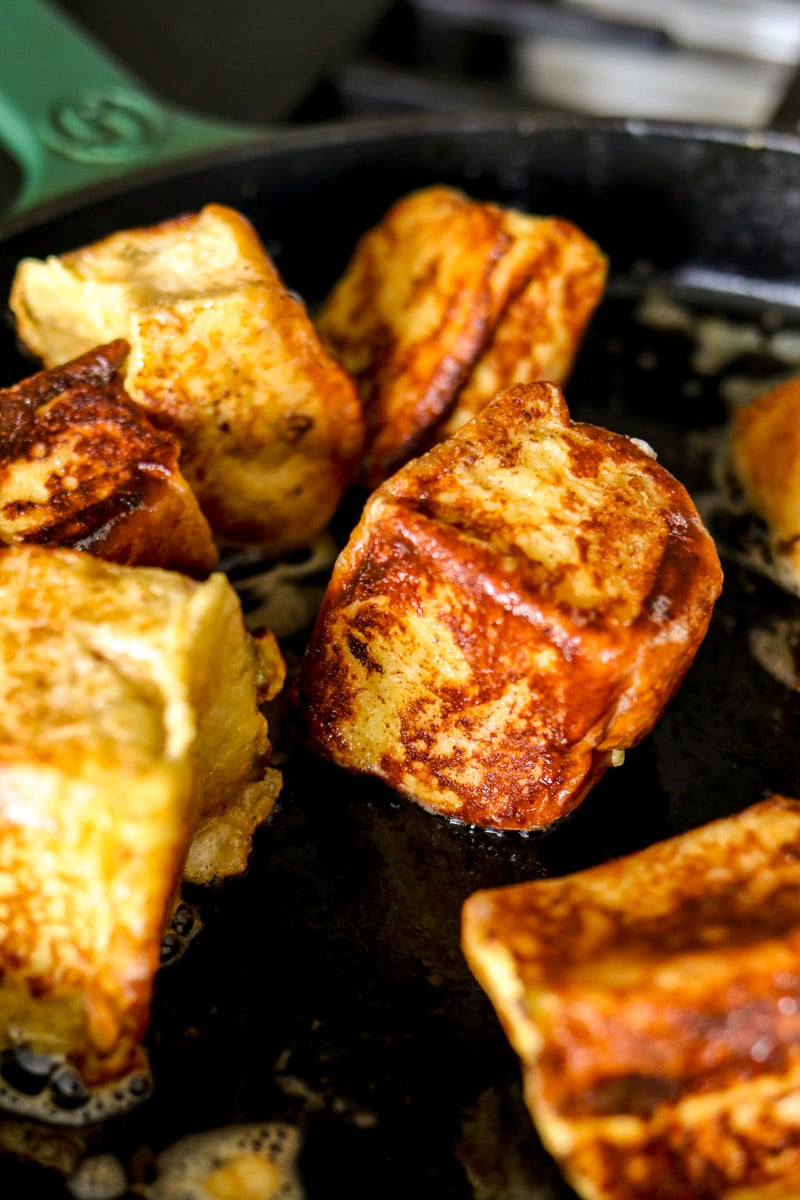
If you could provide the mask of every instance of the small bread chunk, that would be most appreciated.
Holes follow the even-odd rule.
[[[789,590],[800,594],[800,377],[784,382],[734,414],[732,433],[732,466],[750,506],[765,522],[768,528],[774,563],[783,585]]]
[[[539,383],[508,388],[461,430],[400,470],[373,493],[336,564],[302,664],[297,696],[312,748],[352,771],[374,774],[429,809],[461,821],[501,829],[531,829],[548,824],[573,809],[618,754],[648,733],[677,687],[703,638],[722,580],[716,550],[684,488],[639,443],[599,428],[571,422],[560,388]]]
[[[0,392],[0,541],[8,545],[30,542],[61,545],[89,551],[100,557],[122,563],[170,568],[198,576],[207,575],[218,559],[208,524],[178,467],[179,444],[173,435],[156,429],[145,412],[131,401],[122,388],[120,369],[128,353],[128,343],[120,340],[97,348],[63,366],[46,370]]]
[[[417,191],[395,203],[379,224],[362,236],[344,274],[324,304],[317,323],[324,340],[358,383],[368,425],[368,448],[360,476],[372,488],[423,447],[452,433],[507,385],[543,379],[563,385],[585,328],[605,288],[607,261],[597,246],[570,222],[558,218],[536,217],[472,199],[453,189],[439,186]]]
[[[147,409],[156,423],[178,434],[182,447],[181,467],[215,533],[225,541],[263,545],[265,554],[274,557],[311,543],[335,512],[363,447],[363,420],[354,385],[344,370],[325,352],[301,302],[287,292],[252,225],[235,210],[212,204],[195,213],[147,228],[120,231],[92,245],[44,260],[24,259],[17,268],[10,299],[21,341],[48,366],[60,363],[100,343],[123,337],[131,346],[123,384],[133,399]]]
[[[462,907],[462,948],[471,969],[487,993],[522,1064],[527,1106],[542,1138],[578,1194],[589,1200],[792,1200],[800,1194],[800,801],[774,796],[737,815],[721,819],[630,856],[576,874],[473,893]]]
[[[223,862],[217,876],[245,865],[252,829],[271,812],[281,784],[281,774],[270,767],[267,722],[257,705],[283,686],[284,662],[270,634],[260,644],[245,631],[238,596],[221,572],[199,583],[173,571],[110,564],[76,551],[25,546],[0,550],[0,1014],[0,1046],[25,1044],[37,1052],[66,1055],[90,1084],[115,1080],[133,1065],[145,1029],[164,928],[171,916],[193,836],[215,825],[217,838],[230,831],[232,844],[220,844]]]

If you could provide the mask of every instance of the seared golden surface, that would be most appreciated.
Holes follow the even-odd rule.
[[[564,383],[585,327],[600,298],[605,283],[606,261],[597,246],[566,220],[531,216],[473,200],[452,189],[432,186],[401,199],[358,243],[346,272],[325,303],[317,324],[327,345],[358,382],[368,426],[368,449],[361,477],[373,487],[424,446],[448,435],[481,409],[503,386],[543,379]]]
[[[750,505],[767,522],[773,554],[783,582],[791,591],[800,592],[800,377],[781,384],[735,414],[733,425],[732,464]]]
[[[592,1200],[794,1200],[800,1182],[800,802],[774,796],[733,817],[717,821],[623,859],[570,876],[474,893],[463,907],[462,944],[468,963],[487,993],[523,1065],[527,1105],[541,1135],[579,1195]]]
[[[297,697],[313,749],[350,770],[374,774],[424,806],[463,821],[499,828],[533,828],[547,824],[573,809],[610,763],[613,752],[632,746],[648,732],[677,688],[703,637],[722,581],[716,550],[684,488],[641,447],[625,437],[569,420],[562,394],[553,384],[510,387],[460,431],[402,469],[374,492],[334,570],[302,667]]]
[[[272,811],[281,776],[267,767],[269,749],[266,722],[256,705],[283,683],[283,661],[269,636],[261,650],[244,629],[238,597],[221,573],[199,584],[175,572],[105,563],[88,554],[29,546],[0,550],[0,1029],[3,1040],[69,1056],[90,1083],[113,1079],[130,1067],[147,1023],[153,977],[158,965],[161,939],[196,831],[205,832],[207,844],[193,877],[225,874],[244,865],[253,824]],[[208,849],[215,840],[222,852],[222,866],[211,866]]]
[[[325,352],[302,304],[287,292],[252,226],[238,212],[213,204],[200,212],[148,228],[120,231],[92,245],[46,260],[24,259],[17,268],[10,301],[21,339],[49,366],[116,338],[125,338],[132,348],[125,369],[125,389],[161,426],[176,433],[182,443],[181,467],[215,533],[227,541],[262,544],[268,556],[309,544],[334,513],[362,449],[363,419],[352,380]]]
[[[145,412],[131,401],[122,388],[120,371],[129,347],[120,340],[98,347],[60,367],[45,370],[8,389],[0,389],[0,541],[9,544],[31,542],[75,547],[116,562],[166,567],[201,576],[207,574],[218,558],[209,527],[178,467],[178,443],[173,435],[156,429]]]

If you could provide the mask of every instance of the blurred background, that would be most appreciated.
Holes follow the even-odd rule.
[[[800,3],[790,0],[327,0],[166,0],[53,0],[54,6],[68,12],[163,98],[202,114],[264,125],[380,113],[519,107],[605,115],[642,116],[762,127],[773,122],[795,125],[800,109],[796,72],[800,61]]]

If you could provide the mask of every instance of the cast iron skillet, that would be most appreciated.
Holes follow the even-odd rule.
[[[286,782],[277,813],[258,834],[248,874],[220,889],[187,896],[202,920],[202,932],[158,978],[148,1046],[156,1085],[150,1100],[111,1121],[47,1133],[13,1117],[0,1122],[0,1145],[28,1149],[0,1154],[3,1195],[66,1196],[72,1166],[86,1156],[114,1154],[127,1181],[113,1195],[146,1195],[155,1156],[184,1135],[239,1122],[286,1122],[301,1132],[299,1167],[308,1200],[343,1194],[353,1198],[435,1197],[439,1200],[567,1200],[572,1194],[542,1149],[521,1100],[519,1068],[488,1002],[466,968],[459,946],[460,904],[473,890],[583,868],[744,807],[773,790],[800,796],[800,700],[791,685],[791,636],[800,606],[741,557],[755,527],[714,505],[714,457],[724,438],[731,396],[800,368],[790,334],[800,327],[800,140],[793,136],[626,121],[573,120],[501,114],[475,117],[391,119],[289,131],[83,192],[7,221],[0,239],[0,294],[5,298],[19,258],[66,250],[125,226],[155,222],[214,200],[238,207],[256,223],[286,281],[314,307],[340,272],[358,235],[409,189],[440,181],[479,197],[573,219],[611,256],[610,282],[566,392],[573,416],[646,439],[702,505],[718,542],[727,578],[709,633],[679,693],[652,734],[595,788],[573,818],[537,836],[502,835],[447,824],[374,782],[322,764],[302,748],[289,720],[275,726]],[[713,371],[695,357],[708,342],[695,318],[718,318],[750,339],[751,347]],[[0,331],[0,381],[7,384],[31,372],[8,319]],[[783,681],[753,649],[783,631]],[[643,318],[642,303],[658,293],[677,306],[672,324]],[[364,497],[350,495],[333,525],[344,539]],[[302,633],[285,646],[291,665],[302,651]],[[43,1144],[61,1166],[41,1165]]]

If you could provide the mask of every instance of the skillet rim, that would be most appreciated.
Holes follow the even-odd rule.
[[[262,138],[125,172],[3,219],[0,213],[0,242],[88,208],[99,202],[117,198],[156,183],[170,183],[221,167],[245,167],[269,157],[293,153],[304,154],[318,147],[329,150],[334,146],[373,143],[377,141],[398,142],[444,136],[513,132],[522,138],[553,131],[635,136],[643,139],[659,137],[685,143],[729,145],[745,149],[777,151],[800,157],[800,133],[765,128],[757,129],[719,124],[644,118],[624,118],[520,111],[516,109],[501,109],[484,112],[424,113],[362,117],[347,117],[265,131]]]

